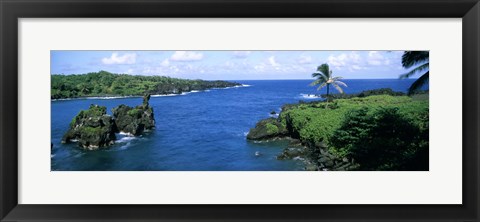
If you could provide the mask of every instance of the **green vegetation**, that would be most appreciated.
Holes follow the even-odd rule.
[[[284,106],[278,120],[286,126],[291,137],[298,138],[305,144],[309,145],[311,149],[317,149],[318,144],[327,144],[329,152],[339,158],[346,158],[355,160],[359,165],[359,170],[428,170],[428,119],[429,115],[428,94],[422,94],[412,97],[405,96],[375,95],[364,97],[355,97],[347,99],[337,99],[328,105],[328,109],[324,108],[323,102],[310,102]]]
[[[382,95],[401,96],[406,95],[406,94],[402,92],[394,91],[392,89],[388,88],[378,88],[380,89],[366,90],[359,93],[343,94],[333,94],[329,95],[330,100],[331,99],[345,99],[357,97],[366,97],[374,95]],[[322,98],[327,98],[326,94],[321,94]],[[418,93],[426,93],[422,91],[421,91]]]
[[[51,99],[71,98],[93,96],[140,96],[146,94],[177,94],[194,90],[203,90],[211,88],[222,88],[240,85],[237,83],[218,81],[192,80],[172,78],[164,76],[138,76],[123,74],[115,74],[104,71],[75,75],[51,75]]]
[[[72,119],[70,123],[71,128],[72,127],[76,124],[78,120],[88,118],[98,118],[98,117],[106,114],[106,107],[104,106],[100,106],[91,104],[88,110],[82,110],[74,117]]]
[[[143,110],[139,109],[132,109],[128,111],[127,110],[127,114],[133,117],[141,117],[141,116],[143,112]]]
[[[408,94],[411,95],[417,92],[428,82],[429,78],[429,51],[405,51],[402,57],[402,66],[405,68],[410,68],[414,66],[418,66],[408,72],[400,76],[401,79],[408,78],[413,75],[419,73],[423,74],[408,88]]]
[[[317,79],[309,85],[313,85],[312,86],[318,85],[320,86],[316,89],[319,90],[325,86],[327,87],[327,91],[326,96],[328,100],[330,85],[332,85],[339,92],[343,94],[343,90],[340,86],[340,85],[346,87],[348,86],[344,83],[339,80],[343,78],[341,77],[333,77],[332,72],[333,71],[329,69],[329,64],[323,64],[317,67],[317,72],[313,73],[312,76],[313,77]]]
[[[88,126],[81,128],[81,133],[86,135],[88,137],[93,137],[103,133],[104,129],[101,127],[91,127]]]
[[[268,135],[269,134],[274,134],[279,132],[279,128],[275,125],[271,123],[267,123],[266,126]]]
[[[428,170],[428,112],[421,112],[421,116],[414,118],[400,113],[398,108],[381,108],[372,112],[366,107],[360,109],[348,111],[340,128],[335,131],[330,141],[334,150],[339,151],[341,155],[356,160],[360,166],[359,170]]]
[[[397,107],[401,113],[407,115],[418,116],[419,112],[428,112],[428,99],[416,100],[406,96],[376,95],[362,98],[358,97],[347,99],[337,99],[328,107],[332,109],[324,109],[320,102],[305,103],[301,104],[286,106],[280,115],[280,120],[290,126],[292,131],[298,134],[299,138],[303,140],[312,140],[316,142],[328,141],[336,129],[339,128],[347,112],[367,107],[372,112],[380,108]]]
[[[82,110],[81,113],[82,113],[84,117],[92,117],[101,116],[106,114],[106,107],[104,106],[100,106],[91,104],[88,110]]]

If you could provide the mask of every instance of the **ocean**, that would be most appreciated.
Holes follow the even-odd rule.
[[[81,110],[89,108],[90,104],[106,106],[109,114],[111,109],[121,104],[135,106],[142,103],[142,98],[98,98],[51,101],[51,140],[53,144],[51,155],[51,171],[282,171],[303,170],[304,164],[301,159],[289,160],[277,160],[276,156],[282,152],[289,144],[285,141],[263,142],[246,141],[246,136],[250,128],[254,127],[257,121],[271,116],[270,111],[279,112],[283,104],[317,100],[314,94],[324,94],[327,90],[316,91],[316,87],[308,86],[313,80],[239,80],[243,86],[186,93],[180,95],[152,96],[150,103],[154,110],[157,129],[140,137],[130,137],[118,134],[116,143],[110,148],[90,151],[81,149],[75,144],[61,144],[62,135],[68,130],[70,121]],[[415,79],[376,79],[356,80],[343,80],[348,85],[344,93],[357,93],[368,89],[389,88],[404,93]],[[331,92],[336,93],[335,89],[331,86]]]

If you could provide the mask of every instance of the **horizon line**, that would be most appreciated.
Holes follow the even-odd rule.
[[[165,77],[181,79],[190,80],[195,80],[216,81],[218,80],[223,81],[258,81],[279,80],[314,80],[314,78],[306,79],[301,78],[301,79],[288,78],[284,79],[212,79],[192,78],[188,78],[174,77],[166,75],[142,75],[136,74],[120,73],[116,73],[108,72],[115,75],[128,75],[132,76],[151,77]],[[393,79],[397,79],[402,80],[399,78],[342,78],[345,80],[374,80]],[[87,73],[72,73],[68,74],[60,73],[62,74],[54,73],[49,74],[52,75],[61,75],[65,76],[74,75],[85,75],[91,73],[99,73],[97,72],[89,72]],[[419,79],[417,78],[406,78],[409,79]],[[104,71],[107,72],[109,71]]]

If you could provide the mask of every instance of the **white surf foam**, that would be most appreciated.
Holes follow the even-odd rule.
[[[121,132],[118,133],[121,135],[133,137],[133,135],[132,134],[121,131]]]
[[[135,139],[135,137],[130,136],[126,136],[121,138],[115,141],[118,143],[126,143],[131,141]]]
[[[85,97],[85,99],[100,99],[104,100],[115,99],[130,98],[134,97],[132,96],[111,96],[109,97]]]
[[[301,157],[296,156],[298,157],[294,157],[293,160],[298,160],[302,161],[305,159]]]
[[[279,114],[277,113],[273,114],[269,114],[271,118],[272,117],[277,118],[279,117]]]
[[[322,97],[312,94],[302,94],[304,93],[300,94],[300,97],[306,99],[318,99]]]
[[[178,96],[181,94],[158,94],[156,95],[151,95],[151,97],[165,97],[174,96]]]

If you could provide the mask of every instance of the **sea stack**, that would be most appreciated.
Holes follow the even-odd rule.
[[[67,132],[62,139],[62,143],[78,142],[81,147],[92,150],[102,147],[108,146],[114,143],[115,138],[115,132],[117,131],[114,120],[111,116],[106,114],[106,107],[91,104],[88,110],[84,110],[80,111],[78,115],[73,118],[70,124],[70,128]]]
[[[138,136],[145,132],[155,128],[155,123],[153,109],[149,104],[150,95],[148,94],[143,97],[143,104],[135,107],[127,106],[123,104],[117,107],[112,109],[113,117],[106,114],[106,106],[91,105],[89,109],[80,111],[78,115],[73,118],[70,124],[70,128],[65,134],[62,139],[62,143],[66,143],[77,142],[82,148],[92,150],[112,145],[116,139],[115,133],[123,132],[131,136]]]
[[[143,98],[143,104],[135,107],[127,106],[123,104],[113,109],[112,110],[113,115],[115,123],[119,132],[122,132],[132,136],[136,136],[141,135],[144,131],[149,131],[155,128],[155,121],[154,117],[153,108],[149,104],[150,95],[146,94]]]

